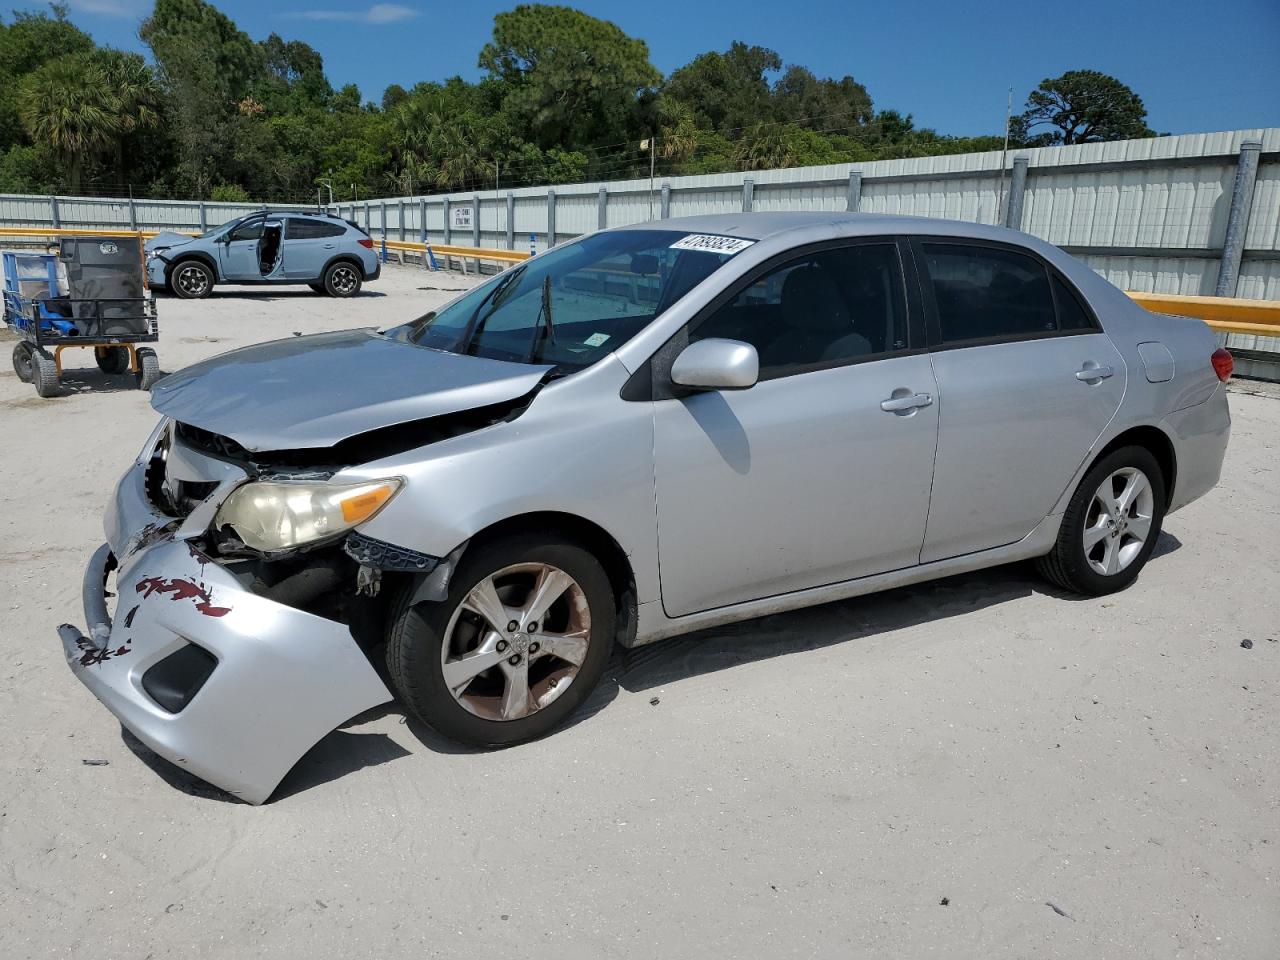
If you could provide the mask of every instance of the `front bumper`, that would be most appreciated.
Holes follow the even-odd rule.
[[[165,273],[168,263],[159,257],[149,257],[147,261],[147,266],[149,286],[163,288],[166,286],[167,280]]]
[[[290,769],[319,739],[353,716],[393,698],[344,625],[258,596],[183,538],[183,529],[151,508],[143,490],[143,466],[137,463],[121,482],[107,520],[110,543],[94,553],[84,578],[83,601],[89,636],[67,623],[58,629],[71,670],[122,723],[157,754],[250,803],[263,803]],[[188,647],[192,643],[217,660],[209,674],[176,713],[164,708],[143,685],[147,671]],[[120,550],[116,580],[118,597],[114,621],[106,614],[106,580],[117,559],[112,550]]]

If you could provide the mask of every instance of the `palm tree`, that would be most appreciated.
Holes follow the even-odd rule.
[[[69,188],[73,193],[79,190],[86,162],[109,149],[123,129],[119,109],[105,72],[91,55],[73,55],[49,62],[25,78],[19,92],[19,110],[23,123],[32,139],[51,147],[64,167]]]

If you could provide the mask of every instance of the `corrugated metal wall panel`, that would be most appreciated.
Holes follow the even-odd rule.
[[[1246,250],[1280,250],[1280,163],[1262,163],[1259,168],[1245,245]]]

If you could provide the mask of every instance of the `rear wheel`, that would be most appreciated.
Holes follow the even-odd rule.
[[[346,261],[340,261],[330,265],[325,272],[323,280],[324,289],[330,295],[335,297],[344,298],[353,296],[359,292],[362,282],[361,270],[351,263]]]
[[[1103,595],[1127,588],[1135,579],[1151,555],[1160,533],[1167,499],[1163,474],[1154,456],[1145,448],[1135,446],[1120,448],[1099,460],[1084,477],[1065,511],[1054,550],[1037,562],[1043,576],[1062,588],[1087,595]]]
[[[509,745],[542,736],[556,727],[578,707],[599,681],[613,644],[616,603],[608,577],[598,561],[582,547],[565,541],[520,537],[480,545],[469,550],[450,582],[448,597],[441,602],[412,603],[412,587],[406,589],[392,613],[387,649],[388,670],[401,697],[417,716],[444,735],[463,743],[486,746]]]
[[[102,372],[109,375],[121,374],[130,369],[129,350],[124,347],[96,347],[94,351],[96,363]]]
[[[139,369],[135,376],[137,386],[144,391],[149,391],[157,380],[161,378],[161,372],[157,356],[153,349],[145,347],[136,349],[136,353]]]
[[[27,383],[32,382],[34,373],[32,356],[34,349],[30,343],[21,342],[15,345],[13,352],[13,365],[15,373],[22,382]]]
[[[43,350],[32,350],[33,381],[38,395],[43,398],[49,398],[57,396],[61,391],[60,379],[56,363],[53,357]]]
[[[170,272],[168,285],[171,291],[176,297],[184,299],[200,299],[210,296],[215,280],[212,269],[200,260],[185,260],[175,265]]]

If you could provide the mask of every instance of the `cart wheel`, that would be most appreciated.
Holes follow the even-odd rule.
[[[33,370],[33,380],[38,395],[43,398],[49,398],[57,396],[61,391],[58,370],[54,359],[42,350],[33,350],[31,355]]]
[[[13,352],[13,366],[16,374],[23,383],[31,383],[34,376],[33,369],[32,355],[34,349],[30,343],[21,342],[15,345]]]
[[[137,348],[136,355],[140,370],[135,376],[139,389],[149,391],[155,383],[162,377],[157,355],[151,348]]]
[[[94,350],[96,363],[102,372],[109,375],[121,374],[129,370],[130,365],[128,348],[122,347],[99,347]]]

